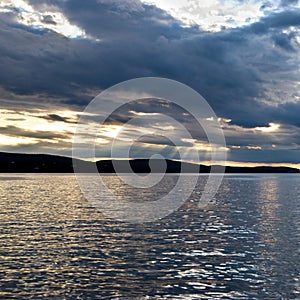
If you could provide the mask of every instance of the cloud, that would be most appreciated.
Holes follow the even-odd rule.
[[[0,127],[1,134],[8,136],[15,137],[26,137],[30,138],[41,139],[50,140],[50,142],[54,140],[63,139],[69,139],[70,137],[70,132],[69,134],[65,133],[64,134],[51,131],[43,131],[25,130],[21,128],[14,126],[6,126],[4,127]]]
[[[297,0],[281,0],[280,5],[282,7],[292,6],[297,5],[299,1]]]
[[[225,29],[223,28],[232,28],[237,27],[254,22],[258,18],[263,15],[260,9],[261,6],[260,1],[225,1],[219,0],[201,1],[195,0],[165,1],[153,0],[150,2],[165,10],[177,19],[183,22],[187,26],[193,26],[197,25],[204,30],[209,31],[220,31]]]
[[[288,28],[292,26],[298,26],[300,25],[300,21],[299,19],[300,13],[299,9],[288,9],[290,10],[286,10],[279,12],[275,12],[268,15],[260,19],[259,21],[254,23],[247,27],[247,31],[257,34],[264,34],[268,32],[269,30],[274,29],[284,29]]]
[[[57,23],[54,19],[53,16],[49,15],[44,15],[46,16],[43,16],[41,21],[44,23],[48,24],[57,25]]]
[[[52,121],[64,122],[65,123],[77,124],[77,121],[79,120],[74,120],[70,118],[63,117],[57,114],[49,114],[45,116],[40,116],[40,118],[42,118]]]
[[[60,3],[59,9],[75,24],[82,27],[87,33],[101,39],[101,43],[88,40],[66,39],[51,32],[39,34],[6,26],[2,36],[6,41],[2,54],[3,69],[10,72],[3,72],[2,77],[5,87],[13,90],[18,93],[47,93],[53,96],[68,98],[66,104],[84,105],[91,99],[90,95],[79,94],[80,89],[102,89],[126,79],[144,76],[163,76],[178,80],[188,84],[202,93],[219,113],[229,115],[228,102],[240,104],[246,102],[253,103],[253,99],[264,96],[265,88],[261,83],[267,80],[263,76],[270,73],[271,68],[280,70],[284,64],[290,60],[280,49],[292,50],[293,34],[286,35],[274,32],[271,37],[262,34],[275,27],[288,27],[297,24],[299,14],[295,12],[271,15],[254,24],[235,30],[212,34],[201,33],[192,28],[182,28],[178,22],[164,12],[152,6],[144,6],[139,10],[129,10],[125,16],[119,11],[114,15],[116,3],[89,1],[88,4],[73,0]],[[252,34],[263,35],[263,38],[252,41]],[[257,53],[257,41],[261,50],[261,58]],[[257,66],[251,65],[251,57],[255,61]],[[272,49],[274,42],[279,48]],[[22,45],[19,50],[15,45]],[[277,55],[277,61],[272,59]]]
[[[135,77],[152,76],[167,77],[187,84],[202,94],[220,117],[232,119],[230,125],[234,130],[227,132],[229,141],[231,145],[259,146],[264,144],[265,134],[258,140],[252,140],[252,135],[243,135],[252,128],[267,126],[272,122],[282,124],[284,128],[292,128],[293,137],[279,136],[281,141],[293,147],[299,126],[299,86],[300,78],[299,69],[300,13],[296,6],[296,1],[281,1],[281,9],[264,9],[264,14],[258,19],[234,28],[209,33],[199,30],[198,26],[183,27],[183,23],[164,11],[152,5],[146,5],[138,1],[100,0],[92,0],[85,2],[77,0],[57,1],[59,0],[39,1],[28,1],[34,10],[32,14],[41,16],[39,27],[29,22],[25,24],[20,22],[18,9],[11,6],[8,12],[1,12],[0,33],[0,80],[1,84],[0,97],[3,107],[34,109],[43,109],[48,108],[50,112],[39,117],[49,120],[66,123],[75,121],[55,113],[60,107],[80,111],[100,91],[112,85]],[[67,24],[71,24],[85,33],[88,38],[64,35],[51,25],[56,26],[55,16],[63,16]],[[128,120],[128,115],[118,114],[113,121],[116,123]],[[132,112],[140,107],[131,107]],[[10,127],[11,132],[16,132],[14,128]]]

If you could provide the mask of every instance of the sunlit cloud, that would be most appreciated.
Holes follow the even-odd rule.
[[[49,113],[51,116],[51,111],[40,111],[38,110],[34,112],[22,111],[16,111],[5,109],[0,109],[1,123],[1,128],[0,147],[3,146],[30,145],[37,144],[40,142],[51,144],[70,143],[72,142],[73,134],[75,130],[76,124],[62,121],[58,118],[57,120],[49,119]],[[56,116],[61,116],[62,120],[66,119],[75,121],[78,113],[70,111],[53,111],[52,113]]]
[[[25,1],[23,0],[0,0],[0,12],[17,12],[17,18],[19,23],[24,25],[38,29],[49,29],[54,31],[69,38],[90,38],[83,29],[73,24],[71,24],[64,14],[58,11],[53,10],[53,6],[49,6],[49,11],[39,11],[34,8]]]
[[[260,146],[247,146],[245,147],[249,150],[262,150],[262,147]]]
[[[100,133],[102,135],[111,138],[116,138],[119,134],[122,129],[122,126],[114,125],[108,125],[106,126],[102,126]]]
[[[280,129],[280,124],[273,123],[269,123],[269,126],[267,127],[255,127],[254,130],[260,131],[268,133],[270,132],[274,132],[278,131],[279,127]]]
[[[136,116],[156,116],[160,115],[160,113],[156,113],[142,112],[138,112],[130,110],[132,111],[129,112]]]
[[[261,3],[254,0],[245,2],[231,0],[233,1],[207,0],[203,1],[193,0],[176,0],[178,1],[170,0],[144,0],[143,2],[156,5],[158,7],[165,10],[177,19],[187,26],[199,25],[202,29],[210,31],[219,31],[225,28],[231,28],[236,27],[254,22],[260,17],[264,15],[261,9]]]
[[[22,145],[27,144],[25,145],[36,144],[38,141],[39,140],[35,138],[23,137],[14,137],[1,134],[0,135],[0,146],[15,146]]]

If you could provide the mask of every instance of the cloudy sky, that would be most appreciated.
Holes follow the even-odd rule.
[[[169,78],[186,84],[200,93],[209,103],[218,117],[226,138],[226,150],[229,164],[276,164],[300,167],[300,50],[300,6],[297,0],[274,0],[270,1],[250,0],[152,0],[146,1],[126,0],[0,0],[0,147],[0,151],[71,155],[72,141],[77,121],[85,107],[99,92],[125,80],[148,76]],[[167,139],[155,140],[151,135],[151,124],[140,125],[129,125],[128,134],[146,128],[145,135],[150,136],[134,144],[140,153],[150,154],[160,147],[169,153],[172,146]],[[108,153],[105,147],[109,139],[118,137],[122,123],[119,119],[106,125],[99,136],[99,156],[104,156]],[[205,152],[207,147],[199,134],[199,139],[188,139],[184,136],[178,139],[182,148],[197,147]],[[139,115],[149,120],[156,114],[144,108],[138,109],[131,107],[129,111],[131,115]],[[165,123],[164,129],[169,135],[174,128]]]

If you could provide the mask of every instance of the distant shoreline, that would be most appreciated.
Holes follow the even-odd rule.
[[[95,166],[95,163],[87,161],[60,156],[44,154],[30,154],[10,153],[0,152],[0,173],[74,173],[73,163],[77,164],[76,170],[77,172],[79,167],[81,173],[93,173],[97,172],[105,174],[108,173],[115,173],[115,168],[116,166],[119,173],[131,173],[132,169],[136,173],[191,173],[195,174],[200,173],[210,173],[212,166],[198,165],[190,163],[171,160],[152,160],[149,167],[149,159],[118,160],[101,160],[96,162],[97,170]],[[225,173],[233,174],[246,173],[300,173],[299,169],[287,167],[272,167],[268,166],[252,167],[238,167],[226,166],[225,169]],[[218,166],[213,166],[213,172],[216,173],[224,167]]]

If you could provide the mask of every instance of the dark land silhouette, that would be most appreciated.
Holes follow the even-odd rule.
[[[115,169],[117,166],[117,171],[125,173],[131,171],[131,169],[136,173],[149,173],[150,171],[156,173],[164,172],[169,173],[209,173],[211,169],[211,166],[201,165],[197,165],[189,163],[171,160],[153,160],[149,162],[149,159],[115,160],[100,160],[96,162],[97,170],[94,163],[87,161],[60,156],[44,154],[24,154],[0,152],[0,173],[74,173],[73,164],[78,165],[83,172],[95,172],[98,170],[99,173],[115,173]],[[268,166],[256,167],[235,167],[227,166],[225,170],[226,173],[300,173],[300,169],[285,167],[272,167]],[[222,170],[217,166],[213,170],[216,172]]]

